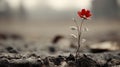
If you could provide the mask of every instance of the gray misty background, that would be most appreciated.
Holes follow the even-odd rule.
[[[120,31],[120,0],[0,0],[0,32],[3,33],[16,33],[21,35],[25,37],[26,40],[31,40],[38,41],[42,43],[46,43],[50,42],[53,37],[59,34],[62,35],[69,37],[69,34],[73,32],[71,30],[70,32],[69,26],[75,25],[74,24],[72,20],[73,17],[77,18],[77,11],[83,9],[81,8],[85,8],[91,10],[92,14],[93,14],[91,20],[87,21],[86,25],[89,29],[89,31],[83,36],[86,38],[88,38],[88,40],[98,40],[103,38],[103,39],[108,36],[108,39],[110,36],[114,37],[118,36]]]

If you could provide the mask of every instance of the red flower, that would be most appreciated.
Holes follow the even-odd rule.
[[[80,17],[84,19],[88,19],[91,15],[90,11],[85,9],[80,10],[82,11],[78,11],[79,18]]]

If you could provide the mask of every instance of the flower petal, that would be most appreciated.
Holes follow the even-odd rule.
[[[84,9],[81,10],[81,15],[84,15],[86,12],[86,10]]]
[[[86,19],[90,17],[91,15],[90,11],[85,9],[80,10],[82,11],[78,11],[79,18],[80,17]]]

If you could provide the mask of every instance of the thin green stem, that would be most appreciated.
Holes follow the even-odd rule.
[[[78,27],[77,26],[78,30],[77,29],[78,33],[78,46],[76,52],[76,57],[80,56],[79,55],[79,51],[81,46],[81,41],[82,29],[83,24],[84,20],[83,18],[80,25],[81,26],[77,25]]]

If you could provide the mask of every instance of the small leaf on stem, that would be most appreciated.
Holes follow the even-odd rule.
[[[84,32],[89,31],[87,27],[83,28],[83,30]]]
[[[82,43],[86,42],[86,39],[82,39],[81,43],[82,41]]]
[[[73,30],[77,30],[77,27],[75,26],[70,26],[70,29]]]
[[[75,18],[73,18],[71,19],[75,22],[77,22]]]
[[[77,38],[78,37],[74,34],[70,34],[73,38]]]

